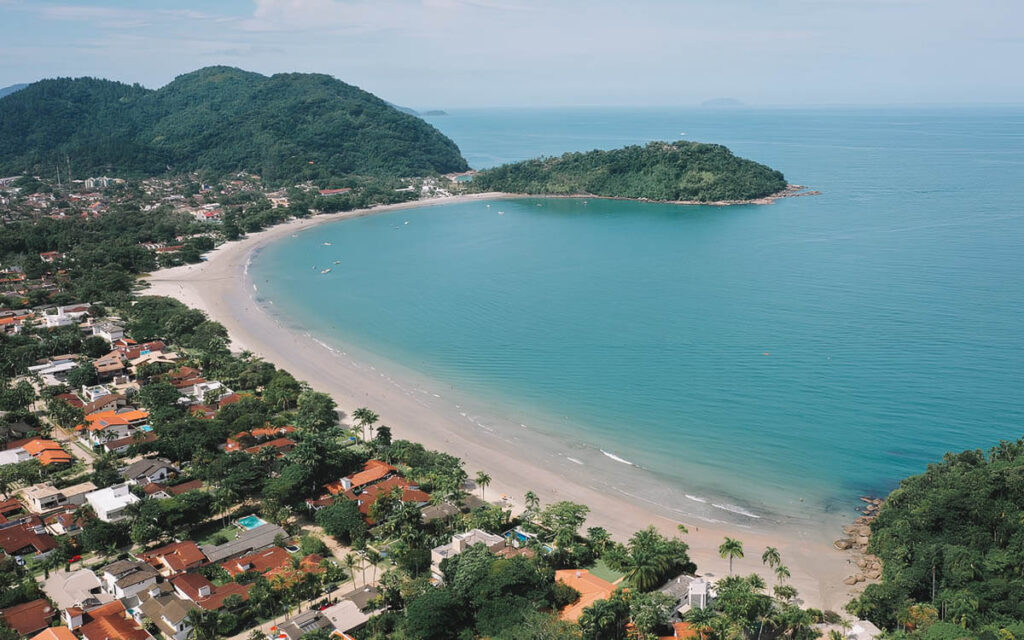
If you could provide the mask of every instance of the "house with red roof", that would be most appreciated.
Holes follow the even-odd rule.
[[[43,467],[54,465],[70,464],[75,458],[66,451],[55,441],[39,438],[35,438],[21,445],[22,448],[33,458],[37,459]]]
[[[239,432],[228,438],[223,448],[225,452],[239,451],[271,439],[284,437],[295,432],[295,428],[292,426],[275,427],[270,426],[247,431]]]
[[[395,475],[397,471],[392,465],[376,459],[371,459],[365,463],[362,471],[342,478],[336,482],[329,483],[325,486],[331,494],[336,495],[349,491],[360,491],[367,487],[382,481]]]
[[[153,640],[152,636],[146,631],[133,619],[129,617],[123,604],[118,600],[88,612],[84,614],[88,620],[79,629],[83,640]]]
[[[277,458],[281,458],[287,453],[293,450],[297,444],[295,441],[289,438],[279,438],[243,449],[247,454],[255,454],[265,449],[270,449],[275,450],[275,454]]]
[[[185,573],[172,578],[171,582],[178,595],[194,602],[199,606],[208,610],[217,610],[223,608],[225,600],[233,595],[237,595],[244,600],[248,600],[248,585],[243,585],[233,581],[217,587],[203,576],[197,573]]]
[[[221,564],[227,573],[233,577],[248,571],[256,572],[262,575],[290,566],[291,556],[284,548],[273,546],[268,548],[235,558]]]
[[[18,524],[0,529],[0,549],[7,555],[13,557],[30,557],[39,558],[47,556],[58,547],[56,540],[48,533],[39,517],[33,516]]]
[[[29,636],[37,634],[49,627],[51,622],[57,613],[46,599],[38,599],[29,602],[17,605],[0,610],[0,617],[9,627],[22,636]]]
[[[149,412],[128,407],[122,409],[103,411],[87,414],[85,423],[76,426],[75,431],[80,433],[80,438],[89,444],[95,446],[99,446],[110,440],[117,440],[132,436],[137,428],[144,425],[148,420]]]
[[[194,541],[187,540],[180,542],[175,542],[146,552],[139,555],[140,559],[148,563],[159,571],[162,576],[169,577],[197,569],[206,562],[206,557]]]
[[[404,503],[410,503],[423,506],[429,503],[430,495],[409,482],[406,478],[399,476],[392,476],[383,481],[369,486],[357,493],[354,489],[347,491],[342,495],[348,499],[356,502],[359,510],[368,524],[373,525],[374,521],[370,514],[372,507],[381,496],[393,493]]]

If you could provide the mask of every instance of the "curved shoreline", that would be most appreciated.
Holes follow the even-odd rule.
[[[619,540],[652,523],[669,535],[675,534],[677,521],[658,513],[641,498],[613,494],[586,481],[575,468],[563,468],[561,473],[542,457],[548,451],[519,446],[473,425],[442,407],[415,373],[401,369],[393,377],[344,350],[333,350],[310,334],[288,327],[253,299],[255,285],[248,280],[247,268],[253,253],[278,239],[321,224],[378,213],[472,201],[531,197],[535,196],[490,193],[424,200],[291,221],[216,248],[204,263],[159,271],[146,278],[152,287],[146,294],[171,296],[200,309],[227,327],[235,349],[248,349],[309,382],[313,388],[333,394],[343,411],[370,405],[399,436],[462,457],[469,472],[484,468],[495,478],[488,495],[493,498],[503,493],[518,498],[531,488],[546,502],[569,499],[589,505],[592,510],[588,524],[606,526]],[[785,531],[755,532],[732,526],[690,521],[686,540],[702,573],[726,574],[728,564],[716,554],[723,535],[738,537],[746,543],[748,557],[736,563],[737,573],[763,572],[759,552],[767,545],[778,546],[792,572],[792,582],[807,605],[838,610],[847,601],[850,589],[841,583],[848,573],[847,559],[832,547],[831,539]]]

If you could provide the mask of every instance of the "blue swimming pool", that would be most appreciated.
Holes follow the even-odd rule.
[[[149,432],[153,431],[153,430],[152,426],[147,424],[148,425],[142,425],[138,427],[139,430],[145,432]]]
[[[250,515],[237,520],[237,525],[247,530],[251,530],[263,525],[267,522],[255,515]]]

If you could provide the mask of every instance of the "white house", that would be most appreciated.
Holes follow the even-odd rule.
[[[101,569],[104,588],[108,593],[119,599],[135,596],[155,585],[160,577],[159,572],[147,563],[139,561],[120,560],[106,566]]]
[[[32,456],[22,447],[16,447],[14,448],[0,451],[0,466],[19,463],[29,460]]]
[[[41,514],[66,505],[80,505],[84,504],[89,493],[96,491],[96,487],[91,481],[67,487],[63,489],[57,489],[50,483],[40,484],[25,488],[20,493],[30,511]]]
[[[128,483],[122,483],[92,492],[86,495],[86,499],[93,508],[98,518],[106,522],[116,522],[127,517],[125,512],[128,506],[141,500],[130,492]]]
[[[431,552],[431,571],[434,578],[442,581],[443,575],[440,569],[440,565],[443,560],[458,555],[475,544],[483,544],[495,552],[503,548],[506,541],[502,536],[489,533],[480,529],[474,529],[467,532],[455,534],[450,543],[436,547]]]
[[[118,325],[111,322],[102,322],[93,326],[93,335],[99,336],[112,343],[116,340],[120,339],[124,337],[124,329]]]

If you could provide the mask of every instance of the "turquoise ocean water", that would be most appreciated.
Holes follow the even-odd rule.
[[[327,225],[271,245],[255,259],[250,272],[264,294],[315,335],[400,363],[565,441],[568,451],[606,452],[640,467],[667,490],[652,498],[710,512],[722,508],[764,517],[848,513],[861,493],[882,494],[950,449],[987,447],[1024,431],[1024,109],[928,109],[852,110],[489,110],[456,112],[429,120],[456,141],[476,169],[533,156],[681,137],[725,144],[735,152],[782,170],[790,181],[823,191],[821,196],[783,200],[771,206],[690,207],[598,200],[523,200],[460,204],[362,218]],[[310,263],[334,269],[320,277]]]

